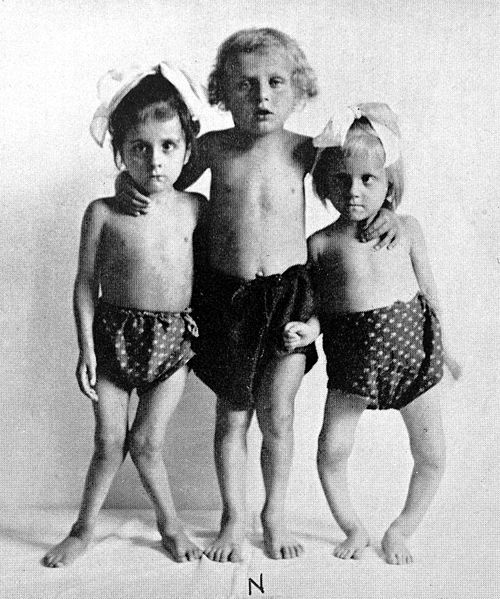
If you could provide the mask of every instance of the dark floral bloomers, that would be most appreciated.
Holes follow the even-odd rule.
[[[423,294],[418,293],[410,302],[397,301],[389,306],[363,312],[349,313],[335,313],[322,318],[323,346],[327,361],[328,389],[366,396],[367,407],[373,409],[400,409],[438,383],[443,375],[443,361],[440,323]]]
[[[193,301],[193,312],[201,332],[194,346],[196,355],[191,364],[195,374],[220,397],[224,398],[235,409],[247,409],[254,406],[255,394],[266,367],[273,358],[288,355],[283,343],[283,328],[290,321],[307,321],[314,312],[314,298],[308,270],[305,265],[294,265],[281,274],[266,276],[257,275],[255,279],[248,281],[213,270],[206,270],[197,279]],[[315,344],[294,351],[306,355],[306,373],[310,370],[317,360]]]
[[[116,306],[100,300],[97,304],[93,324],[93,331],[98,373],[102,373],[119,386],[130,391],[135,388],[139,394],[146,392],[162,381],[167,379],[190,360],[194,355],[191,345],[192,338],[198,335],[196,323],[187,311],[177,313],[169,312],[155,312]]]

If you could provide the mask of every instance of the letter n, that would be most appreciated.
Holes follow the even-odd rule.
[[[252,595],[252,584],[257,588],[258,588],[261,593],[264,594],[263,579],[263,575],[264,574],[260,573],[260,585],[255,582],[252,578],[249,578],[249,595]]]

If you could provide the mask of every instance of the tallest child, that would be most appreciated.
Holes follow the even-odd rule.
[[[299,105],[317,94],[315,75],[296,42],[281,32],[267,28],[242,30],[229,37],[219,49],[215,67],[209,79],[209,100],[232,113],[234,128],[208,133],[200,138],[198,156],[188,164],[176,186],[188,187],[208,168],[212,174],[209,206],[198,226],[198,277],[195,307],[201,337],[193,364],[195,373],[218,395],[215,438],[215,460],[223,507],[220,534],[205,552],[210,559],[221,562],[241,561],[245,527],[245,474],[247,470],[247,434],[254,411],[262,434],[261,464],[266,496],[261,516],[266,554],[276,560],[298,557],[303,551],[301,544],[288,533],[284,512],[287,487],[292,459],[294,400],[304,373],[316,360],[315,347],[311,345],[289,354],[282,344],[282,328],[290,319],[307,321],[314,310],[306,266],[304,178],[315,160],[311,138],[285,130],[283,125]],[[397,220],[390,211],[385,211],[375,224],[378,236],[385,233]],[[146,202],[142,203],[135,194],[137,200],[126,202],[126,209],[147,210]]]

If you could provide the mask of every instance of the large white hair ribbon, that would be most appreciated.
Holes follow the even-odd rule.
[[[205,93],[202,86],[192,80],[185,71],[167,62],[163,61],[157,65],[145,68],[134,65],[124,69],[114,69],[109,71],[102,76],[97,84],[98,96],[101,103],[94,114],[90,127],[90,132],[95,141],[102,147],[108,129],[110,116],[125,96],[147,76],[159,73],[176,88],[186,105],[193,119],[198,121],[206,106]]]
[[[401,153],[399,132],[394,114],[387,105],[378,103],[367,103],[348,107],[338,112],[330,119],[322,132],[312,140],[315,148],[320,148],[343,146],[348,132],[355,120],[365,117],[369,122],[382,144],[385,154],[385,160],[384,167],[391,165],[399,159]]]

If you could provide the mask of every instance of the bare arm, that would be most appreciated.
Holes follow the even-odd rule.
[[[95,304],[98,297],[99,287],[98,264],[98,247],[107,209],[101,199],[90,204],[83,217],[81,233],[78,269],[74,285],[73,304],[79,348],[79,356],[76,375],[81,391],[92,400],[97,401],[97,395],[94,388],[96,381],[96,362],[92,329]]]
[[[307,322],[293,321],[286,324],[283,331],[283,340],[285,347],[288,351],[292,351],[297,348],[306,346],[312,343],[319,337],[321,330],[319,321],[316,316],[312,316]],[[310,269],[314,269],[314,264],[321,246],[321,233],[317,233],[307,239],[308,251],[308,265]]]
[[[410,256],[413,268],[417,281],[422,292],[425,296],[431,307],[442,324],[442,313],[438,298],[437,286],[432,271],[428,257],[426,245],[423,233],[419,223],[414,217],[406,216],[403,221],[408,230],[410,239]],[[461,373],[461,366],[450,356],[443,342],[443,348],[444,360],[452,375],[457,380]]]

